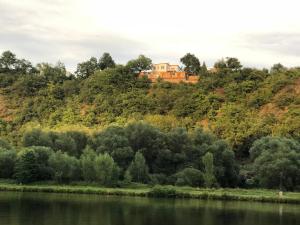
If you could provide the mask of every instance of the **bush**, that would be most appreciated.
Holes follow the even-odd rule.
[[[175,175],[176,179],[176,183],[175,184],[179,186],[189,186],[196,187],[203,186],[204,183],[203,174],[201,171],[193,168],[185,168],[185,169],[179,172]]]
[[[172,198],[176,197],[176,195],[177,193],[175,188],[171,186],[163,186],[158,185],[154,186],[149,192],[148,195],[151,197],[157,197]]]

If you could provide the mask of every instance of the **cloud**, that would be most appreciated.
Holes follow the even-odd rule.
[[[40,23],[45,15],[40,15],[37,7],[34,11],[30,8],[20,11],[16,10],[10,5],[0,3],[0,25],[3,29],[0,29],[0,50],[10,50],[21,56],[33,61],[36,63],[43,61],[54,63],[59,60],[65,63],[69,70],[74,70],[77,63],[87,59],[92,56],[98,57],[104,52],[110,52],[116,61],[124,63],[134,55],[135,56],[147,50],[147,45],[139,41],[127,38],[111,32],[72,32],[72,30],[65,29],[60,26],[54,26],[50,23]],[[53,7],[46,15],[49,19],[62,14]]]
[[[282,55],[300,57],[300,32],[294,33],[270,32],[272,33],[265,33],[251,34],[243,35],[242,40],[243,40],[241,44],[240,45],[247,48],[270,52]]]
[[[109,1],[89,0],[26,0],[20,1],[0,0],[0,51],[11,50],[19,57],[25,58],[35,63],[44,61],[54,63],[59,60],[65,63],[69,70],[74,71],[76,64],[93,56],[99,57],[105,51],[111,53],[117,63],[124,63],[140,54],[144,54],[153,59],[154,62],[167,61],[178,63],[179,59],[187,52],[193,53],[210,66],[221,57],[232,56],[237,57],[247,66],[268,67],[279,61],[285,63],[286,66],[296,66],[300,60],[300,31],[298,7],[299,3],[293,0],[278,1],[272,4],[272,10],[265,10],[270,8],[270,3],[257,0],[243,2],[236,0],[221,1],[217,0],[206,1],[186,0],[184,4],[179,0],[165,1],[153,0],[150,5],[147,0],[128,0],[124,1],[114,0]]]

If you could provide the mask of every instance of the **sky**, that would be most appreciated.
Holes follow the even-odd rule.
[[[188,52],[195,54],[201,62],[205,61],[209,68],[216,61],[224,57],[237,57],[245,67],[269,68],[275,63],[280,62],[286,66],[291,67],[300,65],[300,2],[296,0],[186,0],[85,0],[24,0],[20,1],[0,0],[0,52],[10,50],[16,54],[18,58],[26,58],[34,63],[43,62],[53,63],[60,61],[64,63],[69,71],[75,71],[77,63],[88,60],[92,56],[99,57],[105,52],[109,52],[117,63],[124,63],[143,54],[152,59],[154,63],[162,62],[179,63],[181,57]]]

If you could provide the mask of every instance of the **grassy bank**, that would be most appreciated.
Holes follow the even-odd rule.
[[[227,200],[250,201],[281,203],[289,203],[300,204],[300,192],[285,192],[282,198],[278,196],[278,191],[274,190],[250,189],[203,189],[187,187],[159,186],[152,187],[144,186],[135,186],[124,188],[109,188],[93,186],[78,185],[67,185],[45,184],[20,185],[12,183],[6,183],[0,182],[0,191],[34,192],[58,193],[91,194],[105,195],[128,196],[153,197],[182,198],[187,198],[202,199],[206,200],[210,199],[217,200]]]

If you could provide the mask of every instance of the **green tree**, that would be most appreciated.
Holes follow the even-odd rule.
[[[23,59],[19,60],[18,59],[15,66],[15,70],[17,73],[24,74],[30,74],[35,73],[37,72],[36,68],[33,67],[30,61]]]
[[[10,150],[4,149],[0,147],[0,178],[8,179],[13,177],[14,170],[17,156],[15,150]]]
[[[143,55],[139,55],[139,57],[137,59],[131,60],[128,62],[126,66],[128,70],[134,73],[139,73],[144,70],[150,70],[152,67],[152,60]]]
[[[51,139],[49,135],[41,130],[42,129],[33,129],[24,133],[22,142],[24,147],[37,146],[45,146],[52,147],[53,144]]]
[[[4,73],[5,72],[9,72],[15,69],[15,68],[17,61],[16,55],[14,54],[10,51],[4,51],[1,56],[0,59],[0,72]]]
[[[80,179],[80,169],[79,160],[74,157],[60,151],[58,151],[51,155],[49,159],[49,164],[53,171],[53,176],[54,180],[60,183],[66,183],[71,181],[75,181]]]
[[[75,72],[76,75],[81,78],[86,78],[94,74],[97,69],[99,69],[99,65],[96,58],[95,57],[91,57],[90,60],[80,63],[77,66],[77,68]]]
[[[64,64],[59,61],[54,65],[47,63],[39,63],[37,66],[37,70],[41,76],[45,78],[47,82],[60,83],[60,84],[64,82],[63,81],[67,80],[67,78],[66,73],[67,75],[66,69]]]
[[[202,157],[202,161],[204,165],[204,175],[203,173],[204,183],[205,187],[210,188],[216,185],[216,178],[214,174],[214,162],[213,154],[209,152],[208,152]]]
[[[190,53],[188,53],[180,59],[181,62],[184,66],[184,71],[189,75],[198,75],[201,71],[201,65],[199,59],[194,55]]]
[[[31,149],[25,149],[18,154],[18,158],[16,163],[14,176],[19,183],[28,183],[33,182],[37,180],[38,166],[37,160],[34,151]]]
[[[93,181],[97,180],[96,179],[95,160],[97,156],[97,155],[92,149],[88,148],[86,148],[80,158],[80,162],[81,166],[82,174],[84,180],[89,182]]]
[[[135,153],[139,151],[144,155],[146,161],[149,166],[149,172],[154,173],[159,172],[155,166],[153,162],[155,162],[160,151],[166,148],[166,142],[164,134],[154,127],[148,124],[141,122],[137,122],[135,123],[131,123],[125,127],[125,132],[127,139],[128,137],[129,145]]]
[[[281,187],[287,190],[294,190],[296,186],[300,184],[300,146],[298,142],[292,139],[283,138],[279,137],[264,137],[254,142],[254,143],[250,150],[250,156],[253,161],[253,165],[255,177],[259,182],[262,187],[271,188],[279,188]]]
[[[119,169],[115,163],[112,157],[106,153],[102,154],[100,154],[96,157],[95,162],[96,178],[98,182],[102,185],[107,186],[115,186],[118,180],[119,173]]]
[[[148,171],[148,167],[146,163],[145,159],[142,153],[138,152],[135,155],[134,159],[130,165],[128,169],[130,172],[131,177],[134,182],[142,183],[146,183],[148,180],[149,176]]]
[[[134,153],[132,149],[129,145],[129,143],[128,139],[125,134],[124,128],[112,126],[99,133],[94,134],[90,140],[90,144],[94,150],[98,153],[107,153],[112,156],[112,157],[121,169],[126,170],[131,162],[134,156]]]
[[[272,74],[277,73],[284,72],[288,69],[281,64],[282,63],[278,63],[276,64],[275,64],[271,67],[270,72]]]
[[[207,67],[205,62],[204,61],[201,67],[201,73],[206,74],[207,72]]]
[[[214,64],[214,68],[220,69],[224,69],[227,68],[227,65],[224,59],[223,58],[219,60]]]
[[[236,58],[230,57],[226,57],[226,62],[227,68],[234,70],[240,70],[238,69],[242,68],[242,66],[238,59]]]
[[[115,63],[110,54],[108,53],[103,53],[102,57],[99,60],[99,67],[102,71],[103,70],[107,68],[113,68],[115,67]]]

